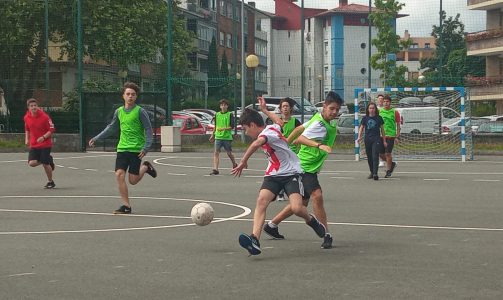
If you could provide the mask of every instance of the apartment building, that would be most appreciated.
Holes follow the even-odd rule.
[[[401,50],[397,55],[396,59],[397,61],[397,65],[403,65],[407,67],[409,71],[406,74],[407,79],[410,80],[417,79],[422,72],[420,67],[420,63],[421,59],[429,58],[433,57],[436,47],[435,42],[435,38],[430,36],[428,37],[415,37],[411,36],[408,30],[405,30],[403,37],[401,37],[401,40],[411,40],[412,44],[406,49]]]
[[[484,56],[486,59],[486,77],[482,78],[473,78],[469,80],[470,90],[470,99],[473,101],[496,101],[496,114],[503,114],[503,19],[503,0],[467,0],[467,5],[470,10],[479,10],[486,11],[486,30],[467,34],[466,38],[467,48],[467,55],[478,56]]]

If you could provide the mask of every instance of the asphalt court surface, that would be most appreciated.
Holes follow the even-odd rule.
[[[248,258],[247,252],[238,246],[238,233],[251,231],[251,220],[266,161],[262,153],[255,153],[241,179],[228,175],[230,163],[225,154],[221,155],[221,176],[209,176],[212,166],[212,153],[149,153],[147,160],[153,161],[159,175],[156,179],[146,176],[138,185],[129,187],[133,211],[131,216],[115,216],[110,213],[120,205],[114,174],[115,153],[90,152],[86,153],[55,153],[55,190],[44,190],[46,180],[41,167],[31,168],[27,166],[25,153],[0,154],[1,179],[0,184],[0,299],[309,299],[502,299],[503,197],[503,157],[476,157],[476,161],[400,161],[392,178],[386,180],[382,169],[379,181],[368,180],[367,161],[355,162],[353,156],[331,154],[320,176],[330,228],[334,236],[335,249],[320,249],[321,240],[299,218],[293,217],[279,226],[286,239],[281,241],[269,240],[265,234],[261,237],[262,255]],[[190,220],[190,210],[197,202],[209,202],[215,210],[215,221],[206,227],[194,226]],[[284,206],[286,202],[273,202],[266,215],[269,219]]]

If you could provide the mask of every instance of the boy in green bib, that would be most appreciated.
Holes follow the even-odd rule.
[[[118,128],[120,129],[120,136],[117,148],[117,154],[115,168],[115,173],[118,184],[119,191],[123,205],[118,209],[114,211],[114,214],[130,214],[132,211],[128,195],[128,188],[126,182],[126,171],[129,171],[129,183],[134,185],[140,182],[144,175],[146,173],[155,178],[158,175],[151,163],[147,161],[141,163],[142,158],[146,155],[152,143],[153,137],[152,127],[147,112],[136,103],[140,88],[134,83],[130,82],[126,82],[123,87],[122,91],[122,95],[124,102],[124,106],[119,107],[115,112],[111,123],[99,134],[89,140],[89,146],[94,147],[96,141],[105,138],[112,133]]]
[[[288,140],[289,143],[293,142],[301,146],[298,155],[304,173],[302,177],[302,181],[304,188],[304,205],[307,206],[309,199],[312,199],[314,216],[326,227],[326,233],[321,247],[325,249],[331,248],[333,240],[332,236],[329,232],[327,218],[323,202],[323,196],[321,186],[318,180],[318,175],[328,155],[332,150],[336,137],[336,118],[343,102],[340,96],[336,93],[332,91],[327,94],[322,112],[314,115],[309,121],[298,127],[289,135]],[[291,207],[287,206],[268,223],[264,225],[264,230],[267,234],[276,239],[284,239],[283,235],[279,234],[278,225],[280,222],[292,215]]]
[[[391,107],[391,98],[389,95],[385,95],[383,100],[384,105],[382,109],[379,110],[379,115],[384,121],[384,127],[386,146],[381,148],[380,156],[386,163],[387,170],[384,178],[389,178],[392,174],[395,169],[397,164],[393,161],[392,154],[393,149],[395,144],[398,144],[398,139],[400,135],[400,130],[401,118],[400,113]]]
[[[219,159],[221,148],[225,150],[232,163],[233,168],[237,167],[236,166],[235,158],[232,152],[232,147],[231,145],[233,140],[232,131],[234,122],[234,118],[231,112],[228,111],[229,103],[226,99],[222,99],[219,103],[220,107],[220,112],[217,112],[214,118],[215,124],[213,132],[210,138],[210,142],[214,142],[214,150],[213,169],[210,175],[219,175],[219,165],[220,159]]]

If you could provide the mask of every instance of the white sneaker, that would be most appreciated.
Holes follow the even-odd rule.
[[[285,201],[287,200],[284,194],[278,194],[276,198],[277,201]]]
[[[379,167],[381,167],[385,166],[385,162],[380,160],[379,163]]]

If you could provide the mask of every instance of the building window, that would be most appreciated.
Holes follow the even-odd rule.
[[[291,59],[291,55],[288,55],[288,60],[290,63]]]
[[[291,34],[289,30],[288,32],[288,38],[292,37],[291,36]]]
[[[410,48],[415,49],[419,48],[418,47],[418,43],[413,43],[410,47]]]
[[[291,81],[292,80],[288,79],[288,86],[291,86]]]
[[[225,12],[226,7],[226,3],[223,1],[221,1],[220,4],[220,14],[225,16],[226,14],[226,10]]]
[[[326,41],[324,42],[325,54],[328,55],[328,45],[329,47],[328,41]]]
[[[220,46],[224,46],[225,44],[225,36],[224,32],[220,32],[219,43]]]
[[[430,48],[430,43],[425,43],[425,48],[428,49]]]
[[[227,44],[225,45],[229,48],[232,48],[232,36],[231,34],[227,34],[226,36],[226,40]]]
[[[308,32],[311,32],[311,18],[310,18],[308,19],[307,20],[307,26],[308,24],[307,28],[308,26]]]

